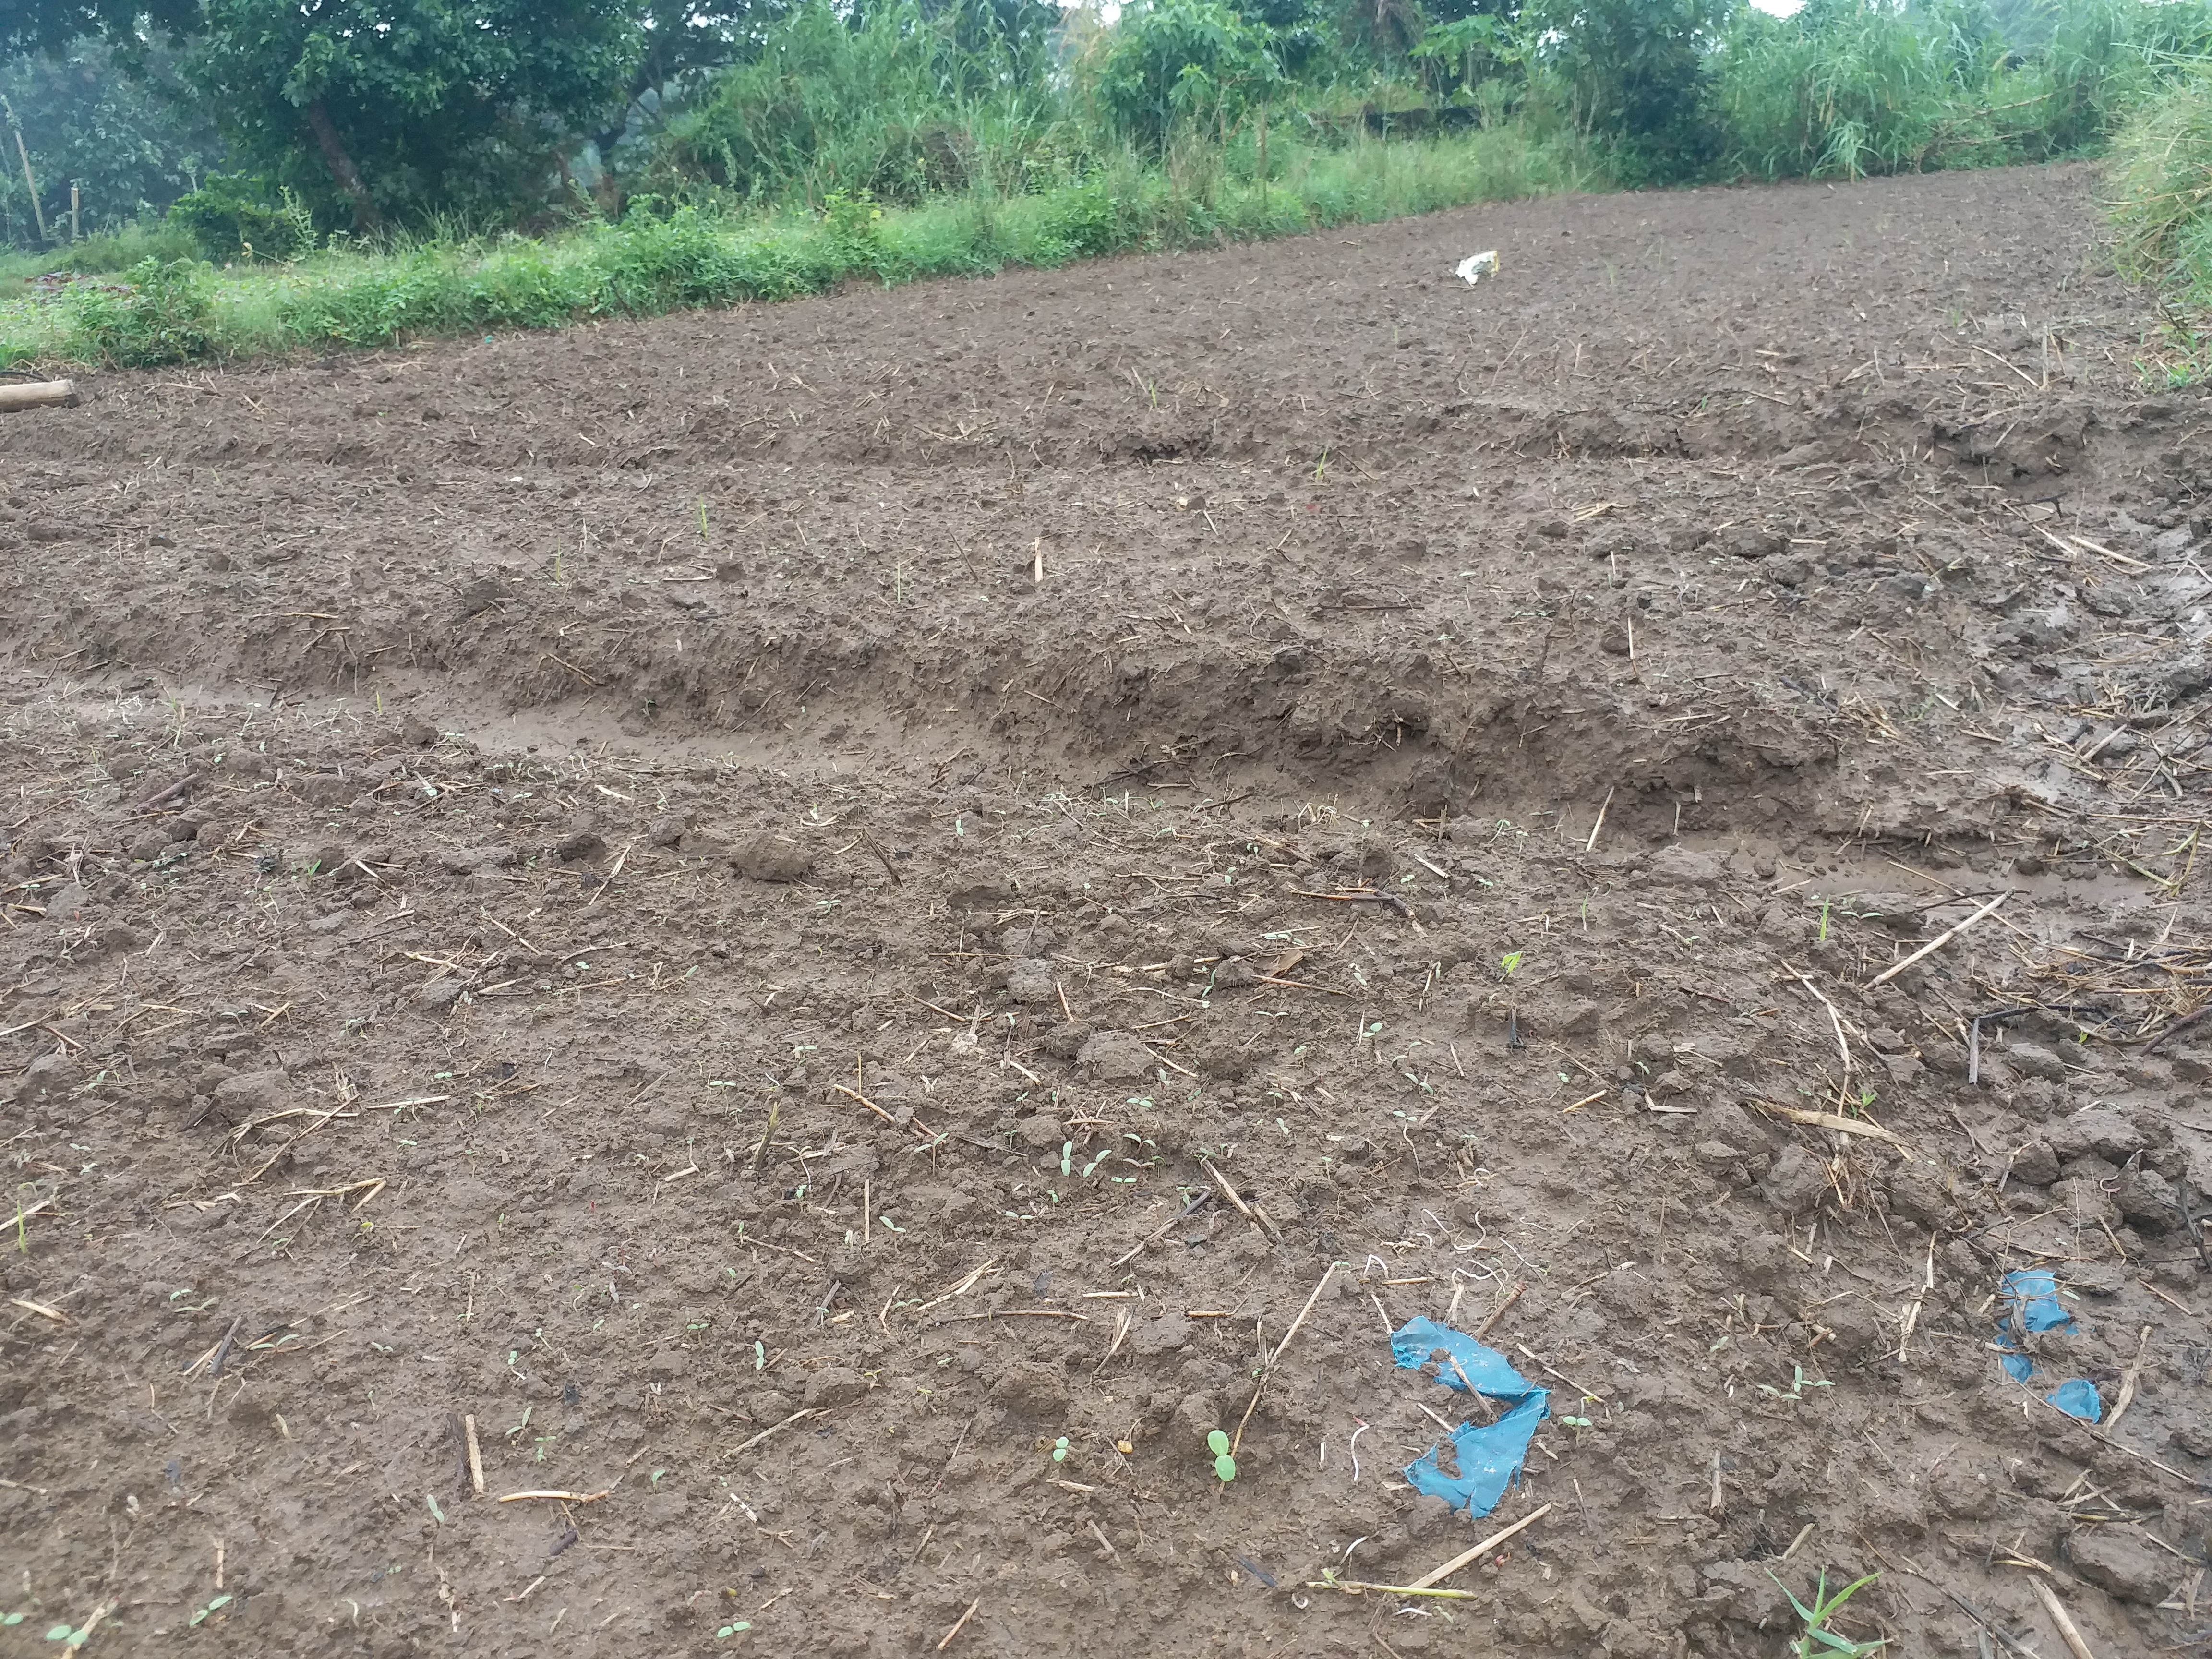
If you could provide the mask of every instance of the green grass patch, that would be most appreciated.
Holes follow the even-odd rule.
[[[86,281],[52,294],[0,297],[0,364],[34,360],[129,367],[267,356],[298,349],[374,348],[411,339],[555,327],[593,317],[642,316],[826,292],[854,280],[888,285],[938,276],[987,274],[1016,264],[1049,268],[1100,255],[1231,243],[1593,186],[1603,182],[1583,147],[1570,139],[1540,140],[1512,125],[1422,141],[1358,138],[1339,145],[1276,143],[1263,176],[1253,139],[1175,145],[1157,162],[1125,154],[1085,182],[1012,196],[979,187],[898,208],[833,195],[822,213],[634,212],[621,226],[587,226],[551,237],[424,242],[372,251],[342,246],[286,264],[214,266],[173,258],[158,238],[147,238],[125,283]]]
[[[2143,342],[2136,368],[2147,389],[2168,389],[2202,383],[2212,372],[2212,67],[2199,65],[2136,110],[2114,138],[2108,181],[2110,207],[2119,234],[2119,265],[2124,275],[2161,289],[2161,325]]]

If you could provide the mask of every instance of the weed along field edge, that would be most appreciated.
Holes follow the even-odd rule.
[[[2188,1652],[2209,1626],[2208,928],[2200,866],[2212,668],[2200,394],[2160,390],[2151,298],[2113,276],[2094,172],[2065,166],[1842,184],[1524,201],[1280,240],[367,356],[80,376],[78,403],[0,414],[6,886],[0,981],[10,1234],[0,1259],[0,1638],[40,1651],[983,1654],[1291,1654]]]

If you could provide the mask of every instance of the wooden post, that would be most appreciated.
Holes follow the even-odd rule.
[[[0,97],[0,112],[3,112],[13,133],[30,198],[40,239],[42,243],[51,240],[46,223],[35,180],[18,122],[11,106],[3,97]]]
[[[81,225],[81,196],[79,185],[72,180],[70,190],[71,239],[73,243],[82,240]]]
[[[0,384],[0,412],[55,405],[73,404],[76,400],[76,386],[72,380],[46,382]]]

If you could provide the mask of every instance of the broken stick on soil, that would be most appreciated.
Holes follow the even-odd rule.
[[[1485,1340],[1490,1332],[1520,1298],[1526,1288],[1526,1282],[1516,1282],[1502,1303],[1492,1311],[1474,1334],[1477,1342]]]
[[[1902,1148],[1905,1145],[1895,1133],[1871,1121],[1842,1116],[1837,1114],[1817,1112],[1753,1098],[1745,1103],[1762,1111],[1807,1127],[1877,1139]]]
[[[1237,1194],[1232,1185],[1211,1158],[1201,1159],[1203,1165],[1234,1207],[1265,1235],[1272,1237],[1279,1243],[1280,1239],[1246,1203]]]
[[[1268,1363],[1271,1367],[1279,1360],[1293,1338],[1298,1334],[1316,1304],[1328,1287],[1337,1267],[1347,1264],[1339,1261],[1332,1261],[1271,1355]]]
[[[1461,1554],[1414,1582],[1407,1589],[1414,1591],[1425,1590],[1438,1583],[1462,1568],[1476,1562],[1490,1552],[1548,1514],[1554,1505],[1547,1503],[1520,1520],[1489,1536]]]
[[[2009,889],[1990,901],[1972,914],[1911,955],[1869,980],[1866,988],[1872,989],[1887,982],[1933,954],[2001,906],[2012,895]]]
[[[1175,1217],[1143,1239],[1111,1265],[1117,1269],[1133,1260],[1151,1244],[1164,1237],[1176,1226],[1194,1214],[1213,1196],[1211,1192],[1200,1192]]]
[[[2057,1630],[2061,1638],[2075,1659],[2095,1659],[2095,1656],[2062,1601],[2039,1575],[2030,1573],[2029,1579],[2031,1585]]]
[[[943,1652],[964,1627],[980,1606],[980,1596],[971,1601],[957,1620],[935,1646],[935,1651]]]

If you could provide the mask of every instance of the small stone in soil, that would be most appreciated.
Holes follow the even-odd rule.
[[[1122,1081],[1140,1079],[1149,1075],[1157,1063],[1142,1042],[1128,1033],[1109,1030],[1095,1032],[1082,1046],[1076,1057],[1079,1063],[1091,1068],[1094,1077],[1100,1081]]]
[[[732,846],[728,855],[732,866],[741,874],[756,880],[771,883],[797,882],[807,874],[811,862],[805,849],[794,842],[763,830],[744,837]]]

